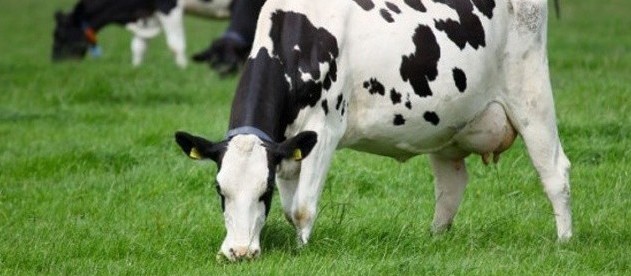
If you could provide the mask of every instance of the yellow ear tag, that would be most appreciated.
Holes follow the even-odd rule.
[[[293,153],[293,157],[295,161],[299,161],[302,160],[303,156],[302,158],[302,153],[300,149],[295,149]]]
[[[189,154],[189,158],[190,157],[193,159],[199,160],[201,159],[201,155],[198,150],[194,147],[190,150]]]

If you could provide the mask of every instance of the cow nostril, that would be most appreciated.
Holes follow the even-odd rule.
[[[245,257],[248,257],[248,250],[247,248],[243,248],[238,247],[234,248],[230,248],[229,251],[230,255],[237,260],[239,260]]]
[[[251,257],[254,258],[258,257],[260,253],[260,250],[258,249],[256,249],[251,252]]]

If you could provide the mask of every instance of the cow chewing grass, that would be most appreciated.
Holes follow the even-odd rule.
[[[569,175],[570,163],[563,150],[558,133],[546,49],[548,8],[546,0],[414,0],[394,1],[372,0],[315,1],[301,0],[270,0],[265,3],[259,17],[253,47],[233,99],[228,131],[223,141],[215,142],[180,131],[175,134],[175,140],[186,155],[195,160],[213,160],[218,166],[215,186],[220,198],[227,233],[218,253],[232,261],[251,259],[261,255],[260,234],[271,205],[273,191],[277,186],[285,217],[294,226],[300,246],[308,243],[317,215],[317,206],[334,152],[340,147],[391,157],[402,162],[417,155],[428,154],[435,179],[435,206],[432,231],[438,234],[450,228],[459,206],[468,180],[464,159],[471,154],[480,155],[485,163],[498,162],[500,154],[509,148],[517,136],[521,136],[553,209],[558,239],[566,242],[572,235]]]

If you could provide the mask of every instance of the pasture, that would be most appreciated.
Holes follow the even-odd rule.
[[[320,204],[320,213],[309,246],[297,250],[294,231],[284,219],[277,194],[261,238],[263,254],[257,261],[234,264],[219,263],[214,258],[225,235],[219,200],[213,187],[214,163],[195,163],[184,156],[173,140],[173,132],[184,129],[218,141],[226,131],[231,99],[238,78],[221,78],[206,67],[192,64],[184,71],[177,68],[161,36],[151,42],[144,65],[132,69],[129,46],[131,34],[122,28],[108,27],[98,36],[104,52],[102,58],[51,65],[50,57],[54,9],[69,9],[74,1],[0,0],[0,228],[0,275],[50,274],[209,275],[238,273],[263,275],[416,274],[515,274],[560,275],[627,274],[631,272],[631,32],[631,4],[628,0],[562,1],[562,20],[550,16],[549,55],[561,139],[573,166],[571,173],[574,238],[566,244],[557,244],[552,211],[520,140],[494,166],[485,166],[477,155],[467,159],[470,181],[452,230],[445,234],[433,237],[429,231],[434,205],[433,178],[425,155],[401,164],[387,158],[345,150],[337,152]],[[227,23],[186,18],[188,55],[203,48],[223,31]]]

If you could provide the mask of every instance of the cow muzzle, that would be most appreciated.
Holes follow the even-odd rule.
[[[224,259],[232,262],[252,260],[260,256],[261,251],[259,247],[247,246],[237,246],[233,247],[230,247],[226,249],[222,249],[217,255],[217,259],[220,261]]]

